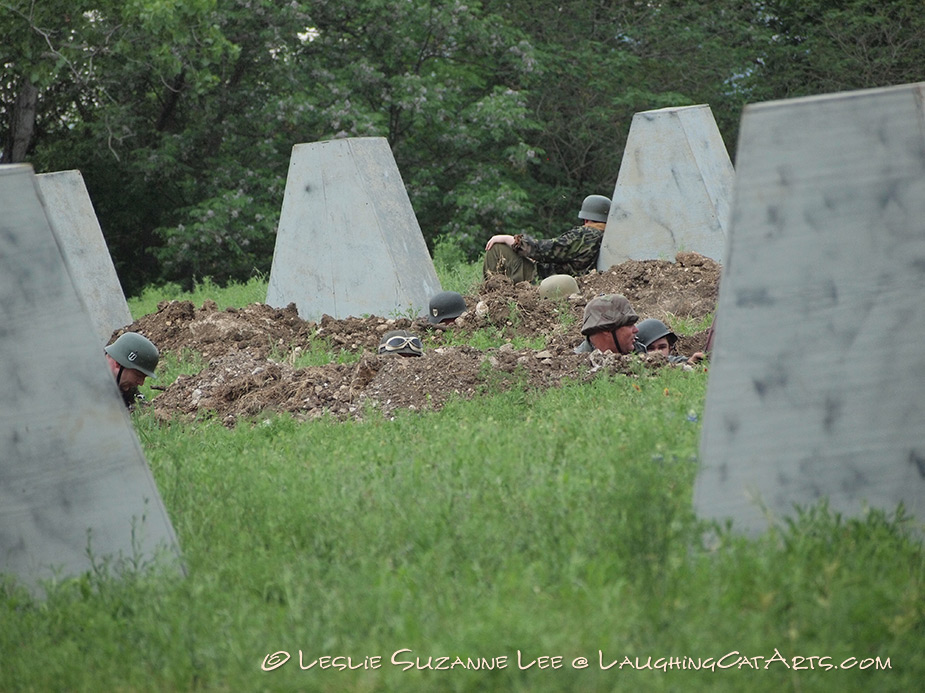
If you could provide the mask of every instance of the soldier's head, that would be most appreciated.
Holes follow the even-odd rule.
[[[652,318],[648,318],[637,323],[638,333],[636,337],[637,341],[643,345],[648,353],[662,353],[666,356],[668,356],[678,339],[677,335],[668,328],[662,321]]]
[[[385,333],[382,338],[378,347],[378,353],[383,355],[394,354],[410,357],[423,355],[423,345],[420,339],[416,336],[405,330],[394,330]]]
[[[608,217],[611,205],[611,200],[605,196],[599,195],[590,195],[584,198],[578,215],[580,219],[587,221],[602,222],[606,222]]]
[[[555,300],[567,297],[578,292],[579,290],[577,282],[571,275],[563,274],[554,274],[543,279],[539,286],[539,293],[542,298],[547,298]]]
[[[622,354],[633,353],[637,329],[636,324],[638,316],[624,295],[609,294],[596,297],[585,306],[581,334],[587,337],[594,347],[603,351],[610,351]]]
[[[467,308],[465,301],[462,295],[453,291],[444,291],[435,295],[430,299],[428,321],[432,324],[448,324],[454,322]]]
[[[159,360],[159,353],[157,347],[145,337],[137,333],[131,332],[125,332],[110,345],[104,348],[110,368],[120,389],[127,390],[142,385],[146,377],[156,378],[155,370]]]

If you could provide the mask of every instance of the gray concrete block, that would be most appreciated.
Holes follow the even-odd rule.
[[[318,320],[324,313],[336,318],[367,315],[394,316],[424,314],[431,296],[441,291],[440,283],[389,146],[384,138],[355,138],[294,145],[291,158],[267,294],[267,304],[281,308],[294,301],[302,319]]]
[[[108,343],[114,331],[131,323],[132,317],[80,170],[36,175],[46,215],[57,238],[76,289],[91,317],[99,342],[104,345]]]
[[[735,527],[752,534],[826,497],[832,509],[853,517],[869,507],[893,511],[900,502],[921,522],[925,517],[925,237],[925,85],[919,84],[750,105],[744,110],[737,159],[737,185],[728,252],[719,295],[717,328],[707,393],[701,443],[701,469],[695,485],[694,504],[699,515],[722,520],[732,517]]]
[[[162,547],[175,558],[178,554],[175,535],[105,358],[103,346],[76,291],[39,198],[37,184],[30,165],[0,166],[0,329],[0,379],[3,395],[0,410],[0,573],[13,575],[32,588],[44,577],[78,574],[91,568],[87,547],[99,560],[150,559]]]
[[[628,260],[673,259],[678,251],[693,251],[723,263],[734,184],[734,170],[709,106],[699,105],[647,111],[635,114],[626,143],[599,256],[598,269],[603,270]]]

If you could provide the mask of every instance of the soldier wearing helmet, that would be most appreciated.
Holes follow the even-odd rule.
[[[583,223],[553,239],[538,239],[526,234],[507,235],[503,234],[492,236],[487,243],[483,266],[483,274],[485,278],[493,274],[504,273],[515,282],[532,281],[537,274],[541,279],[556,274],[580,275],[595,269],[611,202],[610,198],[600,195],[589,195],[584,200],[578,215]]]
[[[462,295],[457,292],[451,291],[444,291],[435,295],[430,299],[428,321],[432,324],[449,324],[454,322],[467,308],[465,301]]]
[[[131,408],[141,396],[138,390],[147,377],[156,378],[155,371],[159,358],[158,348],[149,340],[138,333],[126,332],[104,349],[107,361],[126,406]]]
[[[585,306],[581,330],[581,334],[585,336],[585,341],[575,349],[575,353],[590,353],[596,349],[605,352],[613,352],[621,354],[630,354],[642,350],[636,339],[638,315],[624,296],[615,294],[597,296]]]
[[[690,358],[673,352],[678,339],[677,335],[668,328],[662,321],[650,317],[638,323],[637,341],[641,344],[646,353],[662,353],[671,363],[680,364],[696,364],[704,358],[704,354],[696,351]]]

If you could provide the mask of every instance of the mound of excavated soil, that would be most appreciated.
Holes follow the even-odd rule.
[[[301,320],[294,305],[280,310],[260,303],[220,312],[211,300],[197,308],[189,301],[169,301],[126,328],[148,336],[165,353],[187,350],[200,353],[208,365],[196,375],[181,376],[148,404],[163,419],[213,413],[232,426],[240,416],[253,416],[265,411],[285,411],[306,419],[328,413],[340,417],[360,417],[377,410],[387,415],[398,409],[440,409],[450,397],[469,398],[485,390],[511,387],[548,388],[569,379],[579,381],[595,377],[602,369],[612,373],[638,374],[641,369],[655,369],[667,365],[665,358],[573,353],[572,349],[582,341],[579,331],[584,306],[592,297],[610,292],[624,294],[641,317],[657,317],[670,325],[673,319],[700,318],[714,311],[721,268],[715,261],[694,253],[679,253],[675,261],[628,261],[605,271],[578,277],[579,293],[559,302],[542,299],[535,284],[513,284],[504,276],[495,276],[480,285],[476,293],[465,297],[468,309],[451,327],[433,326],[424,319],[349,318],[338,320],[325,315],[319,322]],[[449,332],[470,334],[487,327],[509,339],[523,337],[544,343],[542,349],[514,349],[511,344],[483,351],[467,346],[450,346],[463,340]],[[422,338],[426,351],[420,358],[375,354],[383,332],[394,329],[408,329]],[[318,348],[361,355],[358,361],[294,369],[299,353]],[[678,350],[686,355],[703,349],[706,332],[679,339]]]

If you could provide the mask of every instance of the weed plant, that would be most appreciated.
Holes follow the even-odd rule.
[[[545,348],[545,340],[541,337],[528,337],[520,335],[509,337],[505,335],[502,329],[495,327],[484,327],[468,332],[464,332],[452,330],[446,330],[442,337],[442,344],[449,346],[455,346],[468,345],[477,349],[482,350],[500,347],[509,343],[514,349],[529,349],[540,350]]]
[[[275,346],[268,358],[278,362],[284,362],[296,369],[301,368],[327,365],[331,363],[356,363],[362,358],[362,352],[351,352],[342,348],[334,348],[327,339],[315,337],[309,343],[307,349],[299,346],[285,353],[280,352]]]
[[[436,242],[433,255],[434,266],[443,290],[450,291],[455,291],[463,295],[471,294],[482,280],[482,266],[480,262],[468,262],[465,253],[455,240],[448,237],[443,237]]]
[[[712,325],[713,319],[713,314],[711,313],[699,318],[686,317],[668,314],[666,322],[677,335],[684,336],[696,334],[706,330]]]

